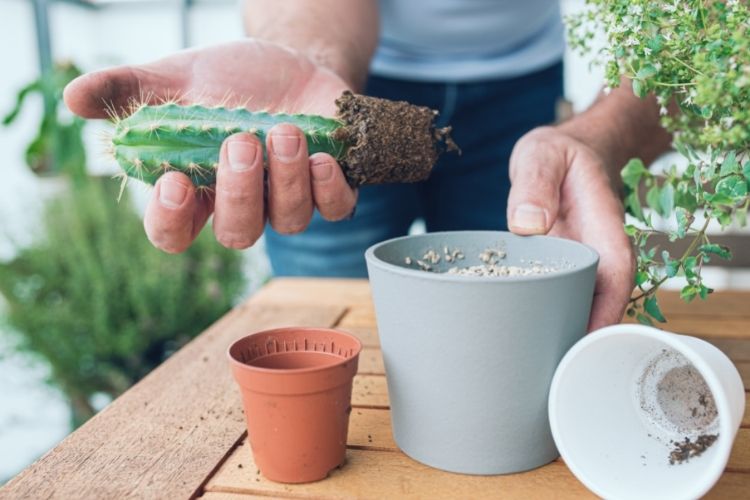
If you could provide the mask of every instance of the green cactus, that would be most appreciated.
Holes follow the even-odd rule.
[[[254,133],[264,145],[267,132],[276,124],[289,123],[299,127],[306,136],[309,153],[326,152],[338,160],[350,186],[390,182],[412,182],[426,179],[441,152],[457,149],[449,136],[450,127],[437,129],[433,122],[438,112],[411,104],[355,95],[347,92],[336,101],[339,110],[337,118],[298,114],[272,114],[265,112],[253,112],[243,108],[205,107],[198,105],[184,106],[173,103],[152,106],[144,105],[128,116],[117,120],[112,142],[112,153],[128,176],[152,184],[166,171],[177,170],[187,174],[196,186],[211,186],[215,181],[221,143],[230,135],[243,131]]]

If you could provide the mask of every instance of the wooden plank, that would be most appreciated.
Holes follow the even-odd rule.
[[[364,304],[355,304],[349,307],[348,311],[341,319],[337,326],[341,328],[372,328],[376,326],[375,310],[371,302]]]
[[[750,472],[750,429],[740,428],[737,434],[730,456],[729,461],[726,468],[735,472]]]
[[[348,449],[346,466],[333,472],[326,480],[302,485],[287,485],[270,482],[258,474],[248,446],[243,442],[206,485],[206,492],[218,492],[260,494],[271,494],[299,498],[426,498],[435,499],[512,497],[517,498],[595,498],[569,471],[564,464],[557,462],[535,470],[519,474],[496,476],[475,476],[447,473],[421,464],[400,453]]]
[[[733,318],[745,318],[750,317],[750,309],[748,305],[748,291],[721,291],[711,294],[706,301],[697,299],[687,303],[680,299],[679,291],[658,291],[658,299],[661,307],[667,316],[671,315],[688,316],[694,317],[699,316]]]
[[[360,354],[358,368],[358,373],[364,375],[384,375],[385,371],[381,352],[379,348],[369,347],[364,347]]]
[[[740,318],[734,318],[702,316],[688,317],[665,314],[668,320],[667,323],[657,325],[660,328],[669,331],[709,339],[724,338],[750,340],[750,319]],[[625,318],[622,323],[637,323],[631,318]]]
[[[737,339],[715,338],[704,338],[702,339],[714,345],[727,355],[733,362],[744,361],[750,361],[750,339]]]
[[[742,379],[744,386],[746,390],[750,389],[750,362],[746,361],[741,362],[736,362],[734,363]]]
[[[207,492],[197,498],[204,500],[268,500],[274,498],[290,498],[274,495],[249,495],[246,493],[219,493]]]
[[[253,296],[253,301],[258,304],[290,304],[325,305],[344,306],[349,307],[357,305],[363,305],[367,306],[371,304],[371,297],[369,283],[364,279],[298,278],[285,278],[273,279]]]
[[[750,428],[750,398],[748,394],[746,392],[746,397],[745,410],[743,416],[743,418],[741,424],[742,427]],[[747,391],[747,386],[746,389]]]
[[[374,326],[370,327],[342,327],[337,323],[336,328],[346,331],[356,336],[362,342],[364,347],[375,347],[379,348],[380,346],[377,330]]]
[[[204,500],[260,500],[283,499],[294,498],[294,497],[271,495],[260,495],[236,493],[218,492],[206,492],[197,498]]]
[[[390,416],[390,411],[385,409],[376,409],[354,408],[351,414],[347,444],[351,447],[361,449],[366,449],[384,451],[398,451],[398,448],[393,438]]]
[[[257,330],[288,325],[332,326],[346,309],[341,306],[315,307],[258,305],[251,301],[227,315],[186,346],[38,461],[9,482],[0,492],[2,498],[100,498],[186,498],[196,493],[207,478],[241,437],[245,429],[238,390],[232,380],[225,356],[226,347],[235,339]]]
[[[376,375],[356,375],[353,382],[352,406],[357,407],[364,407],[387,408],[389,407],[388,393],[386,379],[384,376]]]
[[[743,500],[747,499],[750,488],[750,474],[744,473],[739,473],[725,472],[714,487],[702,498],[709,500]]]

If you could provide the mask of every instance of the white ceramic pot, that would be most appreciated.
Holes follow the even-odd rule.
[[[732,362],[718,349],[705,341],[644,326],[627,324],[603,328],[584,337],[563,358],[552,381],[549,400],[549,414],[552,433],[560,454],[573,473],[594,493],[608,499],[684,499],[701,497],[716,483],[726,466],[745,408],[745,394],[741,378]],[[718,435],[717,439],[700,455],[670,464],[670,452],[687,437],[692,443],[701,435]]]

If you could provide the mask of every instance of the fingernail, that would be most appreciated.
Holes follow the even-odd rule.
[[[333,165],[328,161],[313,161],[311,167],[313,181],[320,182],[328,181],[333,175]]]
[[[545,210],[535,205],[529,204],[522,204],[517,207],[513,215],[511,222],[511,226],[533,231],[540,231],[542,232],[546,230],[546,215]]]
[[[254,143],[238,140],[230,140],[227,144],[227,156],[231,170],[235,172],[241,172],[249,170],[255,163],[258,149]]]
[[[300,138],[296,135],[273,134],[271,138],[271,145],[275,156],[279,159],[286,162],[295,159],[300,148]]]
[[[187,187],[181,183],[168,180],[163,180],[160,185],[160,189],[159,200],[162,205],[168,208],[177,208],[183,204],[187,195]]]

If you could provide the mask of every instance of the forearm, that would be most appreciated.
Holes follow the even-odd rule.
[[[370,61],[378,40],[378,9],[376,0],[287,0],[280,2],[273,0],[244,0],[244,22],[246,33],[251,36],[278,43],[301,52],[315,62],[335,72],[356,90],[361,91],[366,79]]]
[[[620,170],[631,157],[640,157],[647,165],[670,148],[671,135],[663,129],[659,122],[659,107],[652,95],[642,100],[632,93],[630,81],[623,81],[622,85],[607,95],[601,95],[588,110],[559,125],[560,130],[586,144],[597,152],[604,161],[614,187],[621,189]]]

